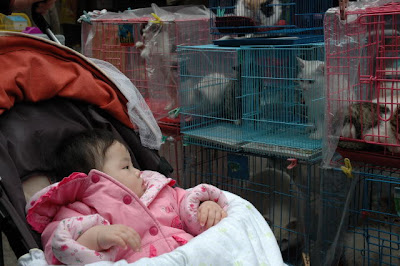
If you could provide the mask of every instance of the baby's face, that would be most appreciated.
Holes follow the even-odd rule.
[[[140,171],[133,167],[130,155],[128,151],[124,145],[119,142],[115,141],[107,150],[105,154],[104,163],[102,171],[115,179],[127,187],[131,190],[140,198],[144,193],[146,189],[144,182],[142,178],[140,178]]]

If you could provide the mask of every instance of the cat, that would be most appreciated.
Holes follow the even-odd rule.
[[[300,199],[300,189],[289,174],[284,171],[272,168],[264,168],[254,173],[250,179],[251,182],[245,184],[242,196],[252,203],[259,211],[270,226],[276,238],[282,252],[287,252],[291,249],[297,249],[301,248],[304,240],[300,221],[297,217],[301,208],[299,205],[301,203],[296,201],[298,196]],[[260,191],[258,194],[253,191]],[[253,193],[245,193],[251,191]]]
[[[346,114],[341,134],[342,137],[364,140],[368,143],[379,143],[388,144],[390,145],[385,145],[388,151],[395,153],[400,153],[399,127],[400,97],[400,92],[397,92],[397,81],[392,82],[384,82],[384,88],[394,88],[392,96],[390,89],[386,93],[383,89],[380,94],[381,97],[373,99],[370,103],[355,103],[350,105]],[[371,145],[367,146],[362,144],[349,146],[350,145],[339,141],[340,147],[361,149],[370,148],[371,150]]]
[[[324,74],[325,70],[325,65],[324,61],[316,60],[304,60],[296,56],[299,68],[299,72],[297,77],[299,86],[301,89],[304,102],[307,109],[307,113],[308,123],[312,124],[315,129],[315,131],[310,134],[308,138],[315,139],[322,139],[324,131],[324,124],[325,102],[325,78]]]
[[[225,122],[232,122],[236,125],[240,125],[241,123],[242,110],[241,91],[240,67],[232,67],[235,73],[233,78],[229,78],[226,74],[216,72],[206,75],[187,93],[189,100],[187,101],[190,106],[194,105],[197,106],[196,113],[203,115],[206,114],[209,116],[215,117],[224,121]]]
[[[257,25],[266,26],[271,26],[276,25],[281,18],[283,12],[280,0],[237,0],[235,8],[235,15],[240,16],[253,18]]]
[[[357,228],[352,232],[346,232],[344,238],[343,242],[345,249],[342,258],[343,265],[400,265],[399,235],[390,232],[386,227],[370,226],[364,229]]]
[[[169,101],[163,110],[170,110],[177,106],[177,97],[178,75],[177,69],[178,67],[178,63],[176,47],[174,38],[169,34],[169,29],[174,29],[173,22],[167,22],[157,23],[153,21],[149,21],[141,31],[143,40],[136,42],[135,46],[140,52],[142,58],[146,59],[148,77],[153,77],[154,79],[158,79],[157,84],[165,84],[168,98],[169,96]],[[160,88],[153,88],[157,90]]]

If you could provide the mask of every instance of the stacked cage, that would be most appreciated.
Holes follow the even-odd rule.
[[[192,143],[212,147],[270,155],[292,156],[308,160],[318,158],[321,154],[325,103],[324,86],[324,46],[320,42],[306,45],[268,46],[256,47],[222,47],[213,45],[201,46],[180,46],[178,50],[180,65],[180,91],[182,114],[181,130]]]
[[[337,167],[323,173],[321,209],[319,207],[320,225],[316,231],[321,232],[319,244],[315,247],[317,255],[321,256],[318,261],[319,265],[363,265],[400,265],[400,170],[396,168],[391,168],[361,163],[357,165],[353,163],[351,175],[346,175]]]
[[[400,10],[400,4],[393,1],[380,0],[363,3],[350,3],[347,8],[331,8],[325,15],[326,87],[327,110],[325,119],[326,131],[323,160],[326,167],[322,172],[321,199],[319,203],[319,221],[315,260],[319,265],[331,265],[339,263],[343,265],[400,265],[400,206],[398,201],[400,197],[399,143],[398,95],[399,71],[398,67],[400,34],[398,30]]]
[[[372,163],[398,165],[398,157],[400,151],[399,130],[399,100],[400,94],[398,85],[400,81],[400,32],[398,28],[400,21],[400,4],[387,1],[377,1],[381,4],[373,4],[362,7],[354,7],[346,12],[346,20],[341,20],[339,10],[334,9],[326,14],[326,64],[327,74],[328,128],[327,132],[328,146],[333,151],[338,144],[338,150],[343,156]]]
[[[216,21],[211,29],[211,33],[218,36],[227,35],[244,36],[242,35],[253,36],[277,36],[300,35],[309,37],[308,41],[319,35],[319,41],[322,41],[323,27],[323,19],[325,11],[334,4],[332,0],[305,1],[285,0],[212,0],[210,3],[210,8],[213,12],[211,19]]]
[[[180,88],[181,110],[181,131],[185,136],[187,143],[196,144],[235,151],[239,151],[242,140],[242,104],[241,59],[241,48],[233,47],[220,47],[212,45],[205,45],[203,46],[182,46],[178,47],[178,53],[180,65]]]
[[[165,15],[160,17],[151,15],[154,9],[149,8],[141,10],[128,10],[121,13],[107,13],[91,19],[90,23],[82,23],[82,41],[83,53],[87,56],[107,61],[114,65],[129,78],[142,94],[157,120],[162,124],[173,124],[179,122],[174,112],[169,112],[179,106],[177,93],[178,83],[176,45],[185,45],[206,44],[210,42],[209,30],[210,26],[209,15],[205,10],[199,7],[192,7],[193,12],[203,11],[192,16],[185,13],[178,13],[180,9],[174,10],[155,9],[160,13]]]
[[[268,46],[248,48],[242,50],[243,64],[242,80],[243,88],[243,125],[246,130],[243,134],[243,150],[257,153],[287,156],[310,160],[320,157],[322,144],[325,101],[323,82],[324,78],[324,46],[320,42],[315,44],[278,46]]]
[[[184,170],[185,178],[183,183],[186,188],[203,182],[211,184],[240,196],[249,201],[248,208],[256,208],[263,216],[273,232],[281,250],[284,261],[290,265],[301,265],[307,261],[309,249],[312,242],[312,232],[315,225],[315,218],[312,207],[315,189],[319,184],[313,184],[312,180],[319,180],[319,169],[317,164],[304,161],[300,161],[294,166],[284,158],[264,157],[246,153],[236,153],[193,145],[184,147]]]

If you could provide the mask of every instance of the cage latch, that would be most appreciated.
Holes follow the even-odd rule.
[[[348,0],[339,0],[340,15],[340,19],[343,20],[347,19],[346,18],[346,9],[348,5]]]
[[[291,170],[292,169],[296,166],[297,166],[298,160],[294,158],[288,158],[287,161],[291,162],[290,165],[287,166],[287,169]]]
[[[341,169],[348,178],[353,178],[352,170],[352,166],[350,160],[347,158],[344,159],[345,166],[341,166]]]

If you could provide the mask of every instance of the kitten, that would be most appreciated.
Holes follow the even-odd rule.
[[[283,12],[280,0],[237,0],[235,8],[235,15],[240,16],[253,18],[258,25],[265,26],[271,26],[276,25],[281,18]]]
[[[204,114],[208,114],[217,118],[227,120],[226,122],[234,121],[232,122],[237,125],[241,124],[241,100],[240,71],[240,67],[232,67],[235,71],[235,78],[229,78],[222,73],[217,73],[217,72],[209,74],[204,77],[195,85],[189,94],[189,104],[199,106],[197,113]]]
[[[300,207],[301,202],[296,201],[300,194],[300,189],[288,173],[272,168],[264,168],[255,173],[250,179],[250,182],[244,184],[243,197],[252,203],[259,211],[270,226],[274,234],[282,252],[288,252],[289,249],[300,249],[304,240],[303,237],[301,222],[297,217]],[[260,191],[258,194],[253,191]]]
[[[393,93],[393,97],[389,91],[385,97],[381,95],[385,93],[383,89],[380,97],[375,99],[370,103],[355,103],[349,106],[344,122],[341,136],[349,138],[364,140],[367,142],[390,144],[386,146],[389,152],[400,153],[399,126],[400,99],[395,89]],[[348,146],[351,144],[340,142],[340,146],[344,148],[362,149],[367,147],[363,144]],[[384,86],[388,88],[391,88],[387,86],[397,86],[397,82],[386,82]]]
[[[312,124],[316,128],[315,132],[312,133],[308,136],[312,139],[320,139],[323,137],[324,127],[325,99],[325,79],[324,75],[325,69],[325,64],[323,61],[315,60],[304,60],[298,57],[297,59],[300,70],[297,77],[298,79],[298,83],[302,91],[302,95],[307,108],[307,112],[308,122]]]

